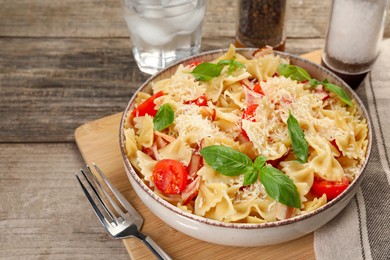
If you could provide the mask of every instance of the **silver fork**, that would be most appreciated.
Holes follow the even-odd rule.
[[[112,184],[98,167],[93,163],[94,168],[106,185],[108,187],[125,210],[123,211],[120,207],[111,197],[108,193],[107,188],[99,182],[88,165],[86,166],[89,171],[84,171],[80,168],[80,172],[97,198],[97,204],[84,184],[81,180],[79,174],[75,173],[76,177],[92,208],[102,224],[106,229],[114,238],[119,239],[130,237],[135,237],[143,241],[147,246],[155,255],[158,259],[167,260],[171,259],[167,253],[162,249],[148,236],[140,232],[143,222],[143,218]],[[105,210],[103,212],[98,205]]]

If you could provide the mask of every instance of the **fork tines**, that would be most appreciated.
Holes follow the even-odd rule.
[[[88,185],[85,185],[78,174],[75,174],[88,200],[102,224],[103,224],[113,237],[120,233],[126,227],[133,224],[139,229],[142,225],[143,219],[112,184],[98,167],[93,163],[94,168],[103,181],[103,185],[99,182],[89,166],[87,164],[87,171],[80,169],[80,172]],[[109,194],[110,192],[115,196],[116,200],[120,203],[124,210],[119,206]],[[89,192],[86,186],[90,187],[91,192]],[[94,196],[98,199],[93,199]]]
[[[102,180],[103,185],[98,180],[93,173],[90,167],[87,164],[87,171],[80,169],[81,174],[75,173],[78,181],[90,204],[100,221],[109,233],[115,238],[124,238],[132,236],[142,240],[158,259],[167,260],[171,260],[170,256],[156,243],[148,236],[142,233],[140,230],[143,223],[143,218],[112,184],[99,168],[94,163],[93,165],[94,169],[98,174]],[[109,194],[111,193],[114,195],[118,204]]]

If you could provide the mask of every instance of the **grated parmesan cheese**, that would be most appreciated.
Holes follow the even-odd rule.
[[[171,78],[167,79],[154,83],[153,88],[154,93],[161,91],[165,93],[169,93],[169,94],[176,102],[180,102],[192,100],[195,100],[206,92],[206,87],[202,84],[199,83],[199,81],[195,81],[193,76],[185,70],[187,69],[181,65],[180,65],[177,71]]]
[[[245,187],[239,190],[236,195],[234,199],[234,203],[238,203],[248,201],[252,201],[259,198],[264,198],[268,195],[267,194],[264,187],[260,181],[257,181],[253,184]],[[243,181],[243,177],[242,180],[240,181]]]
[[[216,126],[207,118],[203,118],[200,112],[200,108],[196,105],[190,104],[192,105],[184,105],[178,108],[174,122],[174,130],[178,132],[178,138],[179,138],[189,143],[200,143],[202,139],[206,137],[217,136],[222,134]]]

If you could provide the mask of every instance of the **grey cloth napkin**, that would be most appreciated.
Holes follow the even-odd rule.
[[[374,259],[390,259],[390,144],[390,38],[381,42],[380,54],[371,71],[356,91],[368,110],[371,119],[373,130],[373,141],[371,157],[366,168],[366,174],[356,195],[342,212],[327,224],[314,233],[314,252],[317,260]]]

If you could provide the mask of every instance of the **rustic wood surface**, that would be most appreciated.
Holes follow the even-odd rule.
[[[128,34],[121,12],[120,0],[19,0],[0,0],[0,212],[0,259],[128,259],[129,255],[123,243],[108,236],[90,209],[72,173],[83,166],[84,162],[74,141],[74,132],[77,127],[87,122],[122,111],[131,95],[148,76],[139,72],[131,52]],[[323,47],[331,1],[303,0],[291,0],[286,25],[287,38],[286,51],[297,54],[309,52]],[[207,12],[203,30],[202,50],[224,48],[233,42],[235,33],[236,1],[232,0],[226,1],[208,0]],[[388,18],[384,37],[390,37],[390,23]]]

